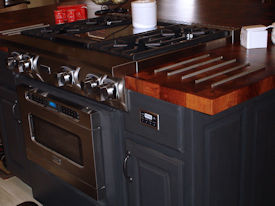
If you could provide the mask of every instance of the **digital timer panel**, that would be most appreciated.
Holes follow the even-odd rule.
[[[151,112],[141,110],[140,113],[140,121],[143,125],[151,127],[157,130],[159,130],[159,115]]]

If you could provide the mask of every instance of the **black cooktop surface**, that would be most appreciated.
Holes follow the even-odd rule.
[[[167,52],[180,49],[191,46],[230,36],[230,32],[226,30],[198,26],[194,25],[174,24],[159,22],[157,27],[150,30],[137,30],[132,27],[130,18],[126,16],[108,16],[110,15],[59,25],[54,25],[42,28],[29,30],[22,32],[23,35],[40,38],[81,47],[88,49],[99,51],[133,60],[137,60],[150,57]]]

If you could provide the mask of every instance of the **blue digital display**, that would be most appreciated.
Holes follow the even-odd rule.
[[[57,107],[56,103],[49,101],[48,104],[49,106],[56,109]]]

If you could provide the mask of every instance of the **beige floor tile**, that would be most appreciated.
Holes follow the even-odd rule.
[[[2,187],[0,185],[0,206],[15,206],[21,202],[22,201],[18,199],[14,196],[8,192]]]
[[[13,177],[5,180],[1,179],[0,180],[0,206],[15,206],[20,203],[27,201],[31,201],[35,202],[39,205],[42,206],[40,203],[33,199],[32,195],[32,191],[31,188],[19,179],[17,177]]]

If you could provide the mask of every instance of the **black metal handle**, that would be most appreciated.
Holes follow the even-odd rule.
[[[16,113],[16,108],[18,104],[18,102],[16,99],[15,102],[12,107],[12,114],[14,119],[20,124],[23,122],[21,120],[17,118]]]
[[[126,156],[123,163],[123,173],[126,179],[130,182],[134,181],[133,180],[133,178],[128,175],[127,167],[128,163],[128,159],[129,160],[131,156],[131,152],[129,151],[127,151]]]
[[[12,107],[12,113],[14,118],[16,119],[16,110],[15,112],[18,102],[16,99],[15,102]]]

